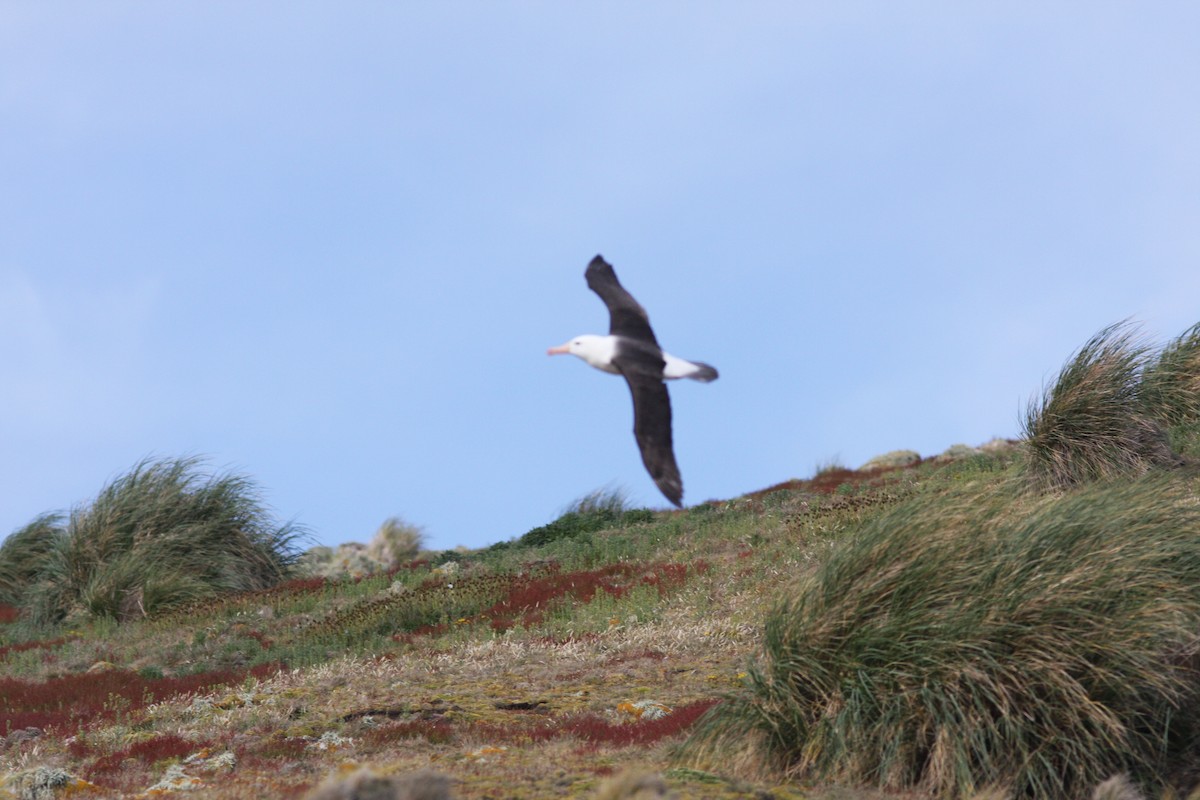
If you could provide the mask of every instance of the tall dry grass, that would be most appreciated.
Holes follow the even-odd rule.
[[[9,538],[0,552],[0,591],[16,591],[15,603],[23,607],[35,623],[51,623],[77,613],[122,619],[148,614],[215,594],[267,588],[290,575],[299,553],[294,545],[304,532],[292,524],[276,524],[260,499],[257,489],[245,476],[203,473],[197,458],[142,462],[104,488],[92,503],[73,509],[67,517],[46,516]]]
[[[383,522],[366,548],[370,557],[381,565],[384,570],[394,569],[415,558],[421,549],[424,541],[424,534],[420,528],[408,523],[399,517],[391,517]]]
[[[1166,425],[1159,415],[1160,400],[1150,398],[1143,384],[1143,375],[1149,364],[1165,364],[1155,385],[1162,387],[1161,397],[1177,398],[1182,376],[1174,367],[1175,361],[1153,361],[1153,351],[1128,322],[1111,325],[1093,336],[1065,365],[1054,382],[1042,395],[1029,403],[1023,423],[1029,472],[1034,483],[1045,488],[1061,488],[1107,478],[1140,474],[1153,467],[1179,464],[1179,459],[1171,449]]]
[[[1149,413],[1172,427],[1200,422],[1200,324],[1197,324],[1166,345],[1145,367],[1140,390],[1140,399]]]
[[[12,534],[0,544],[0,603],[16,606],[20,605],[24,592],[34,583],[56,546],[62,522],[62,515],[50,513],[41,516]]]
[[[1083,798],[1101,781],[1121,771],[1152,783],[1186,762],[1200,715],[1196,654],[1200,644],[1200,512],[1194,487],[1152,476],[1120,485],[1096,485],[1062,497],[1024,495],[1010,487],[976,487],[908,502],[866,524],[767,617],[763,659],[749,671],[747,686],[712,712],[684,751],[691,764],[712,766],[736,758],[806,779],[848,782],[955,797],[988,787],[1001,787],[1012,796]]]

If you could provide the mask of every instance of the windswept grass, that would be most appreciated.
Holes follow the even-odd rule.
[[[35,581],[55,549],[61,531],[62,515],[52,513],[43,515],[11,535],[0,544],[0,603],[15,606],[20,604],[23,594]]]
[[[1107,327],[1092,337],[1064,367],[1052,386],[1028,405],[1024,421],[1029,473],[1035,484],[1047,488],[1061,488],[1096,480],[1141,474],[1153,467],[1179,464],[1179,459],[1170,446],[1166,424],[1158,412],[1190,408],[1196,398],[1188,394],[1194,383],[1185,371],[1200,365],[1195,344],[1186,335],[1154,362],[1151,349],[1127,322]],[[1143,386],[1143,372],[1154,380]]]
[[[798,778],[841,781],[959,797],[988,786],[1005,787],[1015,797],[1082,798],[1112,774],[1127,772],[1144,781],[1160,780],[1183,763],[1185,748],[1196,745],[1194,723],[1200,716],[1196,655],[1200,645],[1200,514],[1193,488],[1158,476],[1118,485],[1099,485],[1062,497],[1032,498],[1002,487],[970,488],[903,504],[866,524],[766,618],[763,661],[750,670],[746,688],[713,711],[687,750],[699,765],[757,758]]]
[[[19,607],[26,591],[49,564],[59,539],[62,516],[48,512],[14,533],[0,544],[0,605]]]
[[[44,516],[10,538],[0,550],[0,587],[39,624],[54,623],[74,614],[130,619],[217,594],[268,588],[291,575],[298,553],[294,546],[301,533],[295,526],[274,524],[250,481],[238,475],[203,475],[195,458],[139,463],[131,472],[107,485],[91,504],[74,509],[64,523],[59,516]]]
[[[1141,390],[1141,400],[1148,412],[1172,427],[1200,422],[1200,324],[1197,324],[1169,343],[1145,368]]]

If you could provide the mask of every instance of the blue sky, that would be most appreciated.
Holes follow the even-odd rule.
[[[322,544],[365,539],[390,515],[424,527],[431,547],[477,546],[523,534],[593,489],[624,488],[634,503],[666,507],[637,457],[627,387],[574,359],[547,359],[544,349],[581,332],[606,332],[606,311],[582,279],[587,261],[602,252],[646,310],[669,351],[718,366],[718,382],[672,384],[677,454],[689,503],[728,497],[902,447],[933,455],[951,445],[1017,435],[1022,407],[1093,332],[1129,316],[1160,341],[1200,321],[1200,7],[1190,3],[587,3],[1,2],[0,19],[0,536],[47,511],[71,509],[145,457],[204,456],[212,468],[251,475],[277,516],[304,524]]]

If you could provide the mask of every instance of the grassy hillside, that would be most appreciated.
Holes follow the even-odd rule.
[[[295,549],[297,531],[267,519],[244,478],[198,476],[194,461],[143,465],[67,517],[43,516],[0,547],[0,797],[151,797],[180,792],[194,798],[678,797],[682,798],[1073,797],[1137,797],[1191,790],[1200,772],[1200,525],[1196,329],[1159,351],[1140,346],[1119,326],[1089,342],[1029,410],[1024,440],[860,472],[836,467],[743,496],[670,512],[628,508],[617,496],[589,497],[546,525],[479,551],[418,552],[417,532],[389,520],[388,569],[317,576]]]

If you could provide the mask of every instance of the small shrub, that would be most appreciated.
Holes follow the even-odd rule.
[[[73,788],[81,788],[79,779],[62,769],[43,766],[39,766],[34,769],[13,775],[0,783],[0,791],[4,791],[4,797],[14,797],[20,800],[49,800],[62,794],[71,792]]]
[[[616,526],[617,515],[603,511],[584,516],[576,512],[567,512],[552,522],[530,530],[518,539],[519,544],[526,547],[540,547],[564,539],[572,539],[596,531]]]
[[[384,570],[391,570],[415,558],[422,545],[424,536],[420,528],[413,526],[396,517],[391,517],[382,524],[368,546],[368,554],[382,565]]]
[[[518,539],[518,544],[527,547],[540,547],[560,540],[569,539],[611,528],[623,527],[652,520],[654,513],[646,509],[628,509],[625,494],[617,491],[607,492],[597,491],[576,501],[559,517],[546,525],[532,529]]]
[[[1200,513],[1191,488],[1158,475],[1123,485],[1098,485],[1061,497],[1026,498],[1009,490],[973,488],[908,502],[875,519],[833,551],[824,565],[771,613],[766,623],[763,661],[750,669],[747,688],[717,708],[688,747],[698,765],[749,751],[797,777],[871,783],[886,789],[927,791],[943,796],[969,796],[975,786],[1009,785],[1017,797],[1084,798],[1099,781],[1122,771],[1147,782],[1186,765],[1200,709],[1196,630],[1200,630]]]

